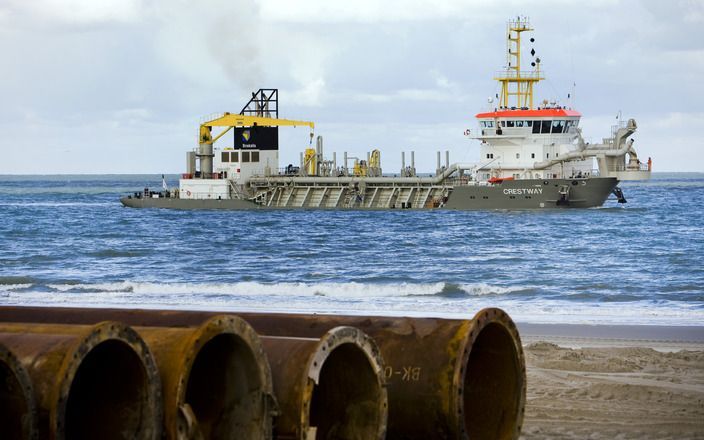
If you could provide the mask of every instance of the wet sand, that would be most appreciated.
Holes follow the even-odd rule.
[[[704,439],[704,327],[529,325],[519,325],[526,355],[528,383],[526,414],[521,439]]]

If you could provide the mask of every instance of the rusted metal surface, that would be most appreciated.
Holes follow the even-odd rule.
[[[258,335],[244,320],[233,316],[218,315],[208,319],[196,328],[136,327],[155,355],[164,387],[165,430],[168,438],[173,439],[266,439],[271,438],[272,418],[276,411],[269,365]]]
[[[385,439],[388,409],[387,395],[383,375],[383,364],[377,347],[371,338],[357,329],[349,327],[335,327],[319,338],[261,337],[271,365],[275,390],[281,411],[275,430],[277,439],[353,439],[380,440]]]
[[[38,430],[40,439],[105,439],[109,440],[138,439],[157,439],[161,437],[162,406],[160,381],[154,358],[144,342],[135,331],[125,325],[113,322],[103,322],[87,328],[44,324],[0,324],[0,342],[14,353],[28,371],[33,386],[39,414]]]
[[[0,342],[0,437],[7,440],[33,440],[38,439],[38,428],[36,403],[29,373],[22,365],[18,358]]]
[[[264,439],[271,437],[272,418],[276,410],[270,369],[258,335],[244,320],[234,316],[216,315],[207,319],[199,326],[186,328],[134,327],[154,355],[163,387],[164,429],[167,439],[229,439],[233,438]],[[74,334],[88,331],[89,327],[85,325],[51,324],[44,323],[39,325],[0,323],[0,331],[21,332],[27,330],[43,333],[58,334]]]
[[[515,325],[508,315],[500,309],[489,308],[479,311],[472,319],[400,318],[395,317],[246,313],[237,313],[248,322],[262,335],[318,338],[332,328],[341,325],[356,327],[374,338],[384,359],[389,399],[388,438],[507,439],[518,438],[522,426],[526,388],[525,363],[519,335]],[[0,307],[0,320],[13,320],[47,322],[73,322],[88,323],[103,319],[116,319],[134,325],[189,326],[196,325],[217,312],[144,310]]]
[[[343,324],[359,328],[374,338],[384,359],[389,398],[388,438],[507,439],[519,438],[525,403],[525,363],[519,335],[513,322],[505,312],[493,308],[482,310],[470,320],[453,320],[422,318],[406,318],[335,316],[239,314],[262,334],[313,337],[331,326]]]

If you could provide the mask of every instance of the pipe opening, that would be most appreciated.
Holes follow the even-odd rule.
[[[145,438],[153,433],[154,409],[149,406],[149,385],[145,368],[140,357],[127,343],[117,340],[107,340],[96,345],[83,359],[77,370],[69,390],[65,413],[65,433],[62,438],[73,439],[94,439],[121,440]],[[61,432],[61,420],[57,420],[58,427]]]
[[[32,431],[32,423],[31,404],[20,379],[12,368],[4,362],[0,360],[0,425],[1,435],[3,439],[14,440],[26,439],[30,438]]]
[[[268,409],[264,406],[265,398],[260,376],[260,368],[250,347],[245,341],[233,334],[219,334],[206,343],[201,349],[193,363],[189,376],[186,393],[186,403],[190,405],[197,420],[203,438],[214,439],[249,438],[265,438]]]
[[[522,388],[522,372],[513,338],[506,328],[496,323],[490,323],[480,331],[471,349],[465,374],[464,383],[464,423],[469,439],[513,439],[519,417]]]
[[[344,343],[335,348],[328,356],[320,372],[318,385],[314,387],[310,411],[310,427],[317,427],[316,439],[371,439],[378,438],[380,429],[383,429],[381,409],[382,392],[380,383],[365,353],[356,344]]]

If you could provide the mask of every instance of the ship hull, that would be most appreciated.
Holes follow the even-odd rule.
[[[213,199],[191,199],[169,198],[162,197],[158,198],[148,198],[122,197],[120,200],[124,206],[134,208],[158,208],[169,209],[192,210],[246,210],[259,209],[262,207],[248,200],[236,199],[229,199],[225,200]]]
[[[619,182],[616,178],[589,178],[585,179],[542,179],[508,180],[490,185],[430,186],[426,187],[409,185],[394,187],[367,185],[364,195],[344,198],[345,186],[317,187],[290,185],[286,188],[287,193],[272,197],[259,203],[242,199],[186,199],[162,197],[156,198],[122,197],[121,201],[124,206],[138,208],[237,210],[272,209],[336,209],[375,210],[398,209],[498,210],[509,210],[567,208],[588,208],[602,206]],[[395,198],[376,196],[378,190],[396,193]],[[336,190],[340,190],[339,197],[328,197],[323,194],[331,194]],[[405,190],[409,192],[408,198],[399,196]],[[277,195],[276,188],[272,187],[270,192]],[[305,197],[297,195],[296,190],[301,194],[306,193]],[[315,191],[322,193],[317,198]]]
[[[602,206],[619,182],[616,178],[591,178],[587,179],[559,179],[541,180],[537,179],[515,180],[506,180],[499,184],[488,186],[461,186],[454,188],[444,206],[445,209],[465,210],[482,209],[539,209],[562,208],[589,208]],[[560,193],[569,187],[566,197]]]

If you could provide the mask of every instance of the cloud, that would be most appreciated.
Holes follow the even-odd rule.
[[[174,73],[182,76],[194,84],[221,87],[230,87],[250,89],[263,79],[263,70],[260,60],[261,48],[258,4],[252,0],[242,0],[228,1],[215,0],[204,8],[194,8],[192,3],[182,1],[164,2],[154,9],[152,26],[155,30],[156,55],[173,68]]]
[[[327,1],[321,0],[297,0],[294,5],[288,0],[261,0],[263,16],[266,20],[296,23],[365,23],[369,24],[415,22],[446,20],[453,21],[466,20],[477,22],[490,18],[502,21],[507,19],[517,11],[523,15],[526,11],[525,0],[505,0],[500,3],[489,0],[445,0],[440,2],[433,0],[389,0],[381,2],[377,0],[358,0],[354,2]],[[563,11],[564,2],[557,0],[536,0],[530,3],[530,11],[546,8],[561,8],[557,11]],[[616,4],[616,0],[595,0],[578,6],[583,9],[601,9],[606,6]]]
[[[701,145],[698,103],[704,100],[704,40],[697,37],[704,14],[704,3],[696,1],[652,2],[605,0],[574,5],[554,0],[493,2],[489,1],[361,0],[355,3],[308,0],[209,0],[206,4],[180,0],[40,0],[32,1],[6,0],[0,5],[0,50],[5,60],[0,88],[0,123],[9,134],[0,141],[3,152],[17,145],[37,150],[30,158],[13,152],[9,161],[0,162],[0,172],[63,171],[98,170],[90,158],[97,140],[115,157],[149,148],[154,157],[134,165],[141,171],[178,172],[182,167],[182,150],[192,148],[199,116],[220,111],[239,111],[255,88],[280,88],[282,118],[313,120],[331,149],[365,152],[370,146],[381,146],[386,164],[396,169],[400,148],[416,147],[419,164],[422,151],[431,151],[430,169],[434,169],[434,150],[448,147],[459,161],[475,161],[478,144],[460,135],[467,128],[475,128],[474,116],[498,90],[493,75],[505,61],[505,21],[518,13],[530,13],[535,32],[535,46],[549,79],[538,86],[537,98],[564,99],[576,81],[576,106],[584,115],[585,135],[595,140],[607,136],[617,110],[639,121],[638,145],[658,163],[676,169],[678,157],[670,160],[674,135],[688,162],[682,166],[704,169],[704,161],[691,149]],[[307,134],[282,129],[282,154],[295,162]],[[101,171],[131,172],[129,160],[102,163]],[[58,147],[78,152],[71,162],[51,155]]]
[[[443,102],[447,103],[452,102],[464,102],[463,96],[457,94],[447,90],[445,86],[440,86],[440,88],[416,89],[401,89],[392,91],[388,93],[382,94],[357,93],[350,95],[350,101],[365,103],[386,103],[397,102],[406,103],[410,101],[423,102]]]
[[[301,106],[310,106],[319,107],[323,105],[326,95],[325,82],[323,78],[315,78],[302,86],[302,87],[289,95],[291,100],[297,103]]]
[[[20,22],[12,25],[23,24],[39,24],[43,26],[76,27],[103,25],[114,23],[131,23],[138,22],[145,11],[141,0],[36,0],[29,1],[19,0],[10,0],[6,5],[6,14],[20,18]]]
[[[326,71],[331,51],[328,44],[309,30],[281,26],[264,20],[259,3],[254,0],[214,0],[205,8],[194,13],[192,5],[188,2],[166,4],[156,9],[154,25],[156,35],[157,55],[172,68],[174,72],[211,94],[217,89],[229,96],[230,100],[261,88],[274,87],[286,88],[298,98],[301,105],[316,106],[321,104],[326,92],[322,89],[326,83]]]
[[[113,112],[113,117],[117,120],[125,120],[133,123],[137,121],[143,121],[148,119],[152,117],[153,112],[149,109],[145,108],[128,108],[122,109]]]

